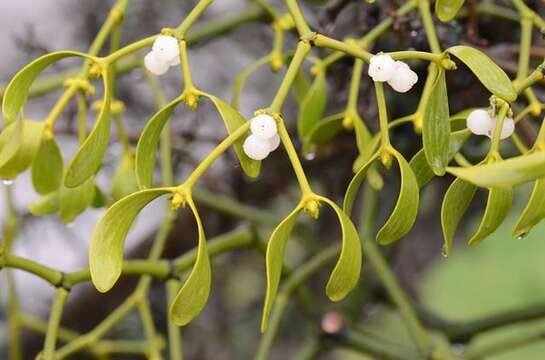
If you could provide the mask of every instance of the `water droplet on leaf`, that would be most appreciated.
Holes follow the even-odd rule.
[[[10,186],[14,184],[14,180],[10,179],[3,179],[2,181],[3,185],[8,186]]]

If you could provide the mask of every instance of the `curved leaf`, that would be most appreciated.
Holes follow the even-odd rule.
[[[82,184],[73,188],[68,188],[65,186],[61,186],[59,192],[59,216],[62,222],[66,224],[72,222],[84,211],[92,204],[95,196],[95,190],[94,177],[91,177]]]
[[[183,326],[187,324],[199,314],[206,304],[210,292],[211,284],[211,272],[210,263],[203,226],[195,205],[192,199],[188,197],[187,202],[193,213],[198,227],[198,247],[196,261],[190,274],[182,287],[179,291],[170,307],[170,315],[173,322],[179,326]]]
[[[435,11],[439,19],[443,22],[447,22],[451,20],[455,17],[459,10],[464,4],[464,0],[437,0],[435,4]]]
[[[499,227],[506,217],[511,206],[512,200],[512,188],[499,188],[490,188],[486,208],[477,232],[470,238],[469,245],[475,245],[477,244],[495,231]]]
[[[37,153],[32,163],[31,173],[34,189],[40,194],[47,194],[56,190],[61,186],[64,169],[64,164],[61,151],[54,137],[51,136],[44,133],[41,140]]]
[[[292,89],[294,93],[297,102],[300,106],[303,101],[310,88],[311,84],[310,81],[304,73],[300,72],[299,71],[294,80]]]
[[[84,53],[73,51],[60,51],[47,54],[35,60],[27,65],[16,74],[7,86],[3,97],[2,106],[3,117],[6,123],[11,123],[16,120],[17,116],[21,111],[28,96],[29,90],[34,81],[42,71],[50,65],[62,59],[72,57],[80,57],[92,60],[95,58]]]
[[[307,142],[313,144],[324,144],[329,142],[338,134],[343,130],[342,120],[343,120],[344,113],[338,113],[327,117],[321,120],[314,125],[310,130],[307,138]]]
[[[484,86],[493,94],[509,102],[516,100],[517,94],[515,89],[511,81],[504,71],[497,65],[485,54],[479,50],[468,46],[458,45],[445,50],[449,53],[455,56],[463,62],[477,77]]]
[[[380,142],[380,137],[377,133],[373,138],[367,145],[360,150],[360,154],[354,162],[353,167],[353,171],[356,172],[368,162],[370,158],[374,155],[378,146]]]
[[[36,201],[30,204],[29,209],[30,213],[35,216],[43,216],[53,214],[59,210],[59,195],[56,191],[42,197]]]
[[[423,188],[435,175],[428,163],[423,148],[413,156],[413,157],[409,163],[417,179],[420,188]],[[450,138],[450,151],[448,157],[449,162],[453,159],[454,155],[459,152],[460,149],[470,136],[472,134],[467,130],[462,130],[451,133]]]
[[[244,125],[247,121],[238,111],[220,99],[212,95],[203,93],[201,95],[208,97],[213,102],[225,124],[228,134],[234,133],[240,126]],[[245,137],[242,137],[236,141],[233,146],[238,159],[245,174],[253,179],[259,175],[261,162],[249,158],[244,152],[242,147]]]
[[[539,178],[545,177],[545,152],[535,152],[491,163],[469,167],[448,167],[447,171],[454,175],[481,187],[510,187]]]
[[[274,230],[272,233],[267,246],[266,257],[267,286],[261,325],[261,331],[265,332],[270,314],[278,289],[281,275],[286,244],[294,225],[297,216],[302,209],[302,205],[298,205]]]
[[[126,152],[123,156],[113,177],[112,184],[112,196],[114,200],[118,200],[138,190],[138,185],[134,168],[134,158],[131,152]]]
[[[448,189],[443,200],[441,210],[441,223],[444,240],[443,253],[446,256],[450,255],[453,241],[456,231],[460,221],[467,210],[475,194],[477,187],[469,183],[457,178],[452,183]]]
[[[155,164],[157,148],[162,130],[169,120],[174,110],[183,100],[182,96],[179,96],[155,113],[146,125],[138,141],[136,149],[136,155],[135,168],[137,180],[140,188],[147,188],[152,186],[153,172]]]
[[[378,232],[376,238],[378,243],[384,245],[389,244],[401,238],[409,232],[415,222],[418,211],[419,201],[419,189],[417,180],[410,166],[403,156],[392,147],[390,151],[399,164],[401,180],[400,191],[398,199],[394,209],[392,213],[386,222]]]
[[[91,177],[97,172],[101,165],[103,157],[108,145],[110,129],[111,98],[112,86],[111,70],[108,68],[102,74],[104,86],[104,93],[102,103],[102,107],[95,122],[94,126],[90,134],[80,146],[69,165],[65,176],[64,185],[68,187],[75,187],[81,184]]]
[[[298,135],[301,140],[306,138],[313,127],[323,115],[327,100],[327,86],[325,72],[321,71],[316,75],[312,84],[301,103],[298,114],[297,125]]]
[[[361,267],[362,263],[361,242],[358,233],[349,217],[332,201],[320,196],[320,200],[325,202],[333,208],[339,220],[342,232],[342,246],[340,255],[327,283],[326,290],[327,296],[333,301],[340,301],[355,287],[360,277]]]
[[[2,160],[0,167],[0,178],[5,179],[13,179],[19,174],[26,170],[32,163],[40,144],[40,140],[43,132],[44,123],[34,121],[20,120],[15,123],[10,124],[0,135],[0,157]],[[11,136],[16,139],[16,142],[12,141]],[[10,146],[10,150],[5,148]]]
[[[449,156],[450,146],[450,133],[449,108],[445,74],[444,69],[435,70],[437,76],[432,87],[431,93],[426,105],[423,121],[422,135],[423,147],[427,161],[435,174],[440,176],[444,175],[446,167],[450,160]]]
[[[96,224],[91,238],[89,252],[89,262],[91,277],[93,283],[99,292],[105,292],[111,289],[121,274],[123,259],[124,242],[130,228],[134,220],[140,211],[150,202],[158,197],[172,192],[171,188],[157,188],[138,191],[124,198],[112,205]]]
[[[352,210],[353,204],[360,187],[369,169],[373,164],[378,157],[378,153],[375,153],[361,169],[355,174],[350,183],[345,193],[343,204],[343,209],[346,214],[350,215]]]
[[[542,220],[545,218],[545,178],[540,178],[535,182],[533,190],[529,200],[526,206],[517,221],[514,227],[513,234],[516,238],[526,236],[531,229]]]

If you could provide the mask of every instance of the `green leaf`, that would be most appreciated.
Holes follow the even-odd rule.
[[[493,94],[509,102],[516,100],[517,94],[515,89],[511,81],[504,71],[497,65],[484,53],[472,47],[459,45],[450,48],[445,51],[455,56],[468,66],[470,70],[474,73],[483,85]]]
[[[307,77],[307,76],[300,72],[295,76],[294,83],[292,88],[294,92],[295,97],[299,105],[301,105],[305,98],[309,90],[311,85],[310,81]]]
[[[444,175],[446,167],[450,160],[449,156],[450,146],[450,128],[448,99],[445,75],[445,71],[441,69],[437,71],[437,76],[431,90],[431,94],[427,102],[424,115],[422,132],[423,146],[427,161],[435,174],[440,176]]]
[[[183,326],[187,324],[199,314],[206,304],[210,292],[211,284],[211,271],[205,236],[203,226],[193,200],[189,198],[187,201],[195,217],[198,229],[198,248],[196,261],[189,276],[175,298],[170,308],[170,315],[173,322],[179,326]]]
[[[375,153],[368,161],[367,163],[362,166],[354,176],[351,181],[345,193],[343,204],[343,211],[350,216],[352,209],[354,202],[360,187],[367,174],[368,171],[378,157],[378,153]]]
[[[136,149],[136,154],[135,169],[138,183],[140,188],[147,188],[152,186],[153,172],[155,164],[157,149],[159,142],[161,133],[164,127],[170,119],[175,108],[183,101],[183,97],[179,96],[162,108],[156,112],[148,122],[143,131],[139,139]]]
[[[409,163],[417,179],[420,188],[423,188],[435,175],[428,163],[425,154],[424,149],[420,149],[413,157]],[[449,163],[454,156],[461,148],[470,136],[472,134],[467,130],[462,130],[451,133],[450,138],[450,142]]]
[[[27,65],[16,74],[7,86],[3,98],[2,109],[4,120],[7,124],[14,122],[24,106],[31,86],[34,81],[43,70],[52,64],[62,59],[70,57],[81,57],[93,60],[94,58],[84,53],[72,51],[60,51],[47,54],[35,60]]]
[[[124,242],[130,228],[134,220],[141,210],[149,203],[158,197],[172,192],[171,188],[153,188],[139,191],[128,196],[113,204],[100,219],[95,226],[90,242],[89,257],[89,262],[91,277],[93,283],[99,292],[105,292],[111,289],[121,274],[123,259]]]
[[[62,222],[66,224],[72,222],[84,211],[92,204],[95,196],[95,192],[94,177],[91,177],[82,184],[73,188],[69,188],[65,186],[61,186],[59,192],[59,216]]]
[[[220,99],[212,95],[203,93],[202,95],[208,97],[213,102],[225,124],[228,134],[231,134],[237,130],[240,126],[244,125],[247,121],[238,111]],[[233,146],[242,168],[245,174],[253,179],[259,175],[261,162],[259,161],[253,160],[248,157],[243,150],[242,145],[244,141],[245,137],[242,137],[236,141]]]
[[[270,314],[278,289],[280,280],[286,244],[291,232],[298,214],[302,210],[302,206],[299,205],[276,227],[272,233],[267,246],[266,259],[267,285],[265,300],[262,317],[261,327],[261,331],[265,332]]]
[[[464,4],[464,0],[437,0],[435,4],[435,11],[439,19],[443,22],[447,22],[451,20],[455,17],[459,10]]]
[[[43,133],[40,144],[36,155],[32,163],[31,173],[32,177],[32,182],[35,190],[40,194],[48,194],[58,189],[61,186],[64,169],[64,164],[61,151],[54,137]]]
[[[481,187],[510,187],[539,178],[545,177],[545,152],[534,152],[534,153],[522,155],[504,160],[486,164],[463,168],[459,167],[448,167],[447,171],[454,175]]]
[[[59,195],[57,191],[56,191],[49,194],[45,195],[38,200],[30,204],[29,209],[30,213],[35,216],[43,216],[52,214],[58,211],[59,207]]]
[[[378,133],[377,135],[373,137],[371,141],[364,147],[360,149],[360,153],[354,162],[353,167],[353,171],[356,172],[368,162],[370,158],[374,155],[378,146],[380,142],[380,137]]]
[[[360,153],[367,151],[367,147],[373,141],[373,136],[368,129],[364,122],[358,114],[355,114],[353,119],[354,131],[355,133],[357,146]]]
[[[453,241],[458,226],[460,221],[467,210],[475,194],[477,187],[469,183],[457,178],[452,183],[448,189],[443,200],[441,210],[441,223],[444,240],[443,253],[446,256],[450,255]]]
[[[131,152],[124,153],[116,171],[113,177],[112,184],[112,196],[114,200],[118,200],[138,190],[138,185],[134,168],[134,157]]]
[[[19,174],[26,170],[32,163],[40,144],[40,141],[43,131],[44,122],[40,122],[23,120],[20,120],[7,126],[0,136],[0,164],[0,178],[5,179],[13,179]],[[13,142],[11,137],[17,140]]]
[[[322,116],[327,102],[327,86],[325,72],[321,71],[316,76],[312,84],[301,103],[298,115],[297,124],[298,135],[300,139],[304,139],[308,136],[310,131]]]
[[[93,201],[91,205],[94,208],[100,208],[104,207],[108,204],[108,200],[106,196],[102,190],[95,183],[95,195]]]
[[[325,202],[333,208],[340,222],[342,233],[342,246],[340,255],[327,283],[326,290],[327,296],[333,301],[339,301],[345,298],[350,291],[356,286],[360,276],[362,261],[361,247],[362,245],[358,233],[349,217],[332,201],[320,196],[320,200]]]
[[[343,120],[344,113],[337,113],[324,118],[315,124],[309,132],[306,142],[313,144],[324,144],[328,143],[338,134],[343,130],[342,120]]]
[[[517,238],[526,236],[531,229],[542,220],[545,218],[545,178],[540,178],[535,182],[533,190],[529,200],[526,206],[517,221],[514,227],[513,234]]]
[[[397,161],[400,169],[401,183],[399,197],[392,213],[386,222],[379,231],[376,238],[378,243],[384,245],[389,244],[401,238],[409,232],[415,222],[418,211],[419,199],[419,189],[417,180],[410,166],[403,156],[392,147],[390,151]]]
[[[104,87],[104,93],[102,103],[102,107],[95,122],[94,126],[90,134],[80,146],[69,165],[65,176],[64,185],[68,187],[75,187],[81,184],[94,175],[100,168],[104,154],[108,146],[110,129],[110,120],[112,89],[111,69],[107,68],[102,74]]]
[[[512,188],[503,188],[499,187],[489,189],[489,193],[485,211],[477,232],[470,238],[469,243],[471,245],[475,245],[477,244],[495,231],[499,227],[506,217],[511,206],[512,200]]]

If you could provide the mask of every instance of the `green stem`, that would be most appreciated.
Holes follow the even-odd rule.
[[[79,142],[81,143],[85,140],[86,136],[87,118],[87,102],[85,94],[83,91],[79,91],[78,94],[78,137]]]
[[[12,271],[6,271],[6,278],[7,298],[8,322],[9,328],[8,332],[9,336],[9,360],[22,360],[23,356],[21,334],[21,325],[19,319],[21,313],[19,307]]]
[[[430,4],[429,0],[418,0],[418,4],[419,10],[426,33],[427,38],[429,46],[433,53],[437,54],[441,53],[441,49],[435,28],[431,14],[430,9]]]
[[[144,330],[144,333],[148,343],[149,358],[154,360],[161,359],[161,349],[157,340],[157,335],[151,312],[149,303],[146,297],[142,297],[138,303],[137,306],[140,316]]]
[[[58,333],[64,307],[65,304],[68,297],[69,291],[61,287],[57,288],[53,304],[51,308],[49,320],[47,329],[42,357],[43,360],[54,360],[54,357],[57,340],[57,335]]]
[[[284,0],[290,14],[294,20],[295,26],[300,37],[308,36],[312,32],[306,21],[296,0]]]
[[[180,333],[180,328],[173,323],[169,318],[165,321],[167,322],[169,353],[169,360],[183,360],[182,340]],[[169,312],[170,306],[174,300],[180,288],[180,281],[176,279],[169,279],[166,283],[166,292],[167,296],[166,309],[166,314],[170,313]]]
[[[383,148],[390,146],[388,118],[386,103],[383,86],[382,82],[374,82],[375,86],[377,102],[378,109],[379,115],[380,128],[381,138],[381,143]]]
[[[185,38],[187,32],[193,25],[195,21],[197,21],[204,12],[213,2],[213,0],[200,0],[197,4],[192,10],[178,27],[176,30],[176,35],[181,39]]]
[[[518,65],[517,76],[515,81],[520,81],[527,77],[529,68],[530,60],[530,52],[532,36],[532,23],[531,19],[526,18],[522,18],[520,23],[521,29],[521,35],[519,51],[519,58]]]
[[[504,120],[509,109],[509,104],[506,103],[501,106],[500,110],[497,115],[496,119],[496,123],[493,135],[489,152],[487,156],[488,159],[496,159],[500,156],[499,151],[500,136],[503,126]]]
[[[130,141],[127,134],[120,114],[118,113],[113,115],[113,118],[115,122],[118,134],[119,141],[120,141],[123,147],[123,150],[125,154],[129,153],[130,155],[131,151],[131,148]]]
[[[349,95],[347,103],[347,108],[346,106],[347,112],[352,111],[357,112],[357,106],[360,87],[363,69],[363,61],[359,59],[355,59],[353,68],[350,87],[349,91]]]
[[[195,88],[193,83],[192,78],[187,51],[187,46],[184,40],[179,41],[180,53],[180,60],[183,76],[185,91],[192,92]]]

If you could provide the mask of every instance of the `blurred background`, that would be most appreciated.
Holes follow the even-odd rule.
[[[442,241],[439,213],[442,198],[451,180],[448,176],[435,180],[422,190],[419,220],[409,235],[384,251],[399,280],[429,323],[438,317],[456,324],[519,308],[545,308],[545,224],[536,227],[524,240],[515,240],[510,229],[526,203],[531,186],[518,187],[509,218],[497,232],[477,247],[470,248],[465,244],[478,225],[487,198],[484,192],[475,198],[460,227],[455,248],[449,259],[441,256]],[[182,332],[186,359],[245,359],[253,357],[260,337],[259,324],[265,285],[264,259],[257,251],[239,250],[213,259],[213,290],[204,313]],[[23,65],[48,52],[67,49],[85,51],[107,15],[113,1],[28,0],[0,1],[0,83],[5,84]],[[403,346],[414,347],[403,323],[368,267],[359,288],[344,302],[332,305],[322,293],[329,269],[325,268],[309,282],[314,310],[305,314],[296,306],[289,307],[274,345],[271,359],[290,359],[299,351],[309,334],[322,332],[322,316],[333,311],[341,314],[345,322],[356,323],[365,332]],[[10,185],[15,194],[16,208],[24,219],[13,253],[64,271],[71,271],[85,267],[91,230],[105,209],[89,209],[74,222],[64,226],[56,216],[32,217],[27,206],[39,197],[33,191],[27,172]],[[189,52],[194,81],[198,87],[229,102],[234,78],[247,65],[270,52],[274,35],[268,22],[259,20],[243,24],[234,30],[195,45]],[[298,199],[296,180],[283,151],[277,151],[264,163],[261,177],[255,182],[243,177],[232,152],[221,158],[200,182],[200,187],[212,193],[226,196],[285,217]],[[175,178],[182,180],[226,134],[220,119],[211,104],[205,102],[194,112],[178,107],[173,117]],[[480,17],[477,22],[466,17],[448,24],[436,23],[443,47],[464,42],[483,47],[511,76],[516,69],[519,34],[519,24],[491,17]],[[363,1],[333,0],[304,3],[304,11],[312,26],[333,37],[361,36],[405,1],[379,0],[372,4]],[[352,134],[346,132],[304,159],[304,166],[315,189],[340,203],[352,174],[352,164],[358,153]],[[90,330],[130,293],[136,279],[124,278],[109,294],[98,294],[90,284],[79,285],[72,291],[63,319],[63,326],[83,333]],[[156,33],[164,27],[176,26],[194,5],[195,1],[153,1],[133,0],[123,26],[122,45]],[[141,130],[158,107],[140,68],[120,76],[116,96],[125,103],[124,122],[134,145]],[[300,215],[296,240],[289,243],[287,263],[297,265],[324,247],[340,239],[334,215],[325,211],[318,222]],[[14,270],[17,294],[24,311],[46,321],[55,289],[34,276]],[[396,18],[395,28],[375,45],[374,51],[414,49],[427,51],[425,37],[418,15]],[[448,76],[451,114],[469,107],[486,107],[489,95],[464,68]],[[241,112],[246,116],[268,105],[282,77],[265,66],[251,76],[242,93]],[[130,234],[126,246],[127,258],[146,257],[150,242],[161,219],[163,202],[157,201],[145,209]],[[328,115],[342,110],[346,102],[353,60],[345,59],[328,70]],[[164,256],[175,257],[195,246],[196,237],[192,215],[180,210]],[[70,159],[77,146],[75,101],[63,114],[56,127],[66,160]],[[238,227],[242,222],[199,204],[208,239]],[[255,4],[242,0],[216,0],[197,25],[241,13]],[[396,171],[386,172],[384,189],[381,193],[377,229],[394,207],[399,184]],[[369,78],[363,77],[358,110],[370,128],[376,131],[377,122],[374,92]],[[403,97],[387,93],[391,119],[414,112],[423,81],[416,90]],[[545,321],[537,320],[503,327],[479,336],[478,341],[491,341],[504,336],[542,329],[545,338]],[[393,141],[408,159],[421,147],[420,140],[408,126],[394,130]],[[113,140],[96,183],[107,192],[122,146]],[[31,119],[44,119],[61,90],[30,100],[24,114]],[[150,299],[158,331],[165,333],[166,320],[163,285],[153,284]],[[143,335],[136,313],[117,325],[107,338],[138,339]],[[543,359],[545,344],[537,342],[489,359]],[[159,80],[168,100],[178,95],[181,88],[181,75],[173,69]],[[43,344],[42,336],[24,332],[25,357],[32,360]],[[8,359],[6,306],[0,307],[0,359]],[[468,159],[477,161],[485,151],[487,142],[473,139],[464,149]],[[335,349],[321,356],[325,359],[357,359],[366,358],[352,351]],[[533,119],[516,131],[531,145],[537,123]],[[287,100],[284,117],[294,130],[297,107],[294,99]],[[545,55],[544,41],[535,33],[533,52],[537,64]],[[77,62],[64,61],[48,70],[48,74],[74,68]],[[0,275],[0,301],[6,305],[5,278]],[[427,70],[423,64],[411,64],[423,79]],[[542,13],[545,4],[537,0],[526,2]],[[286,39],[285,52],[294,47],[295,35]],[[256,229],[266,239],[273,227]],[[5,189],[0,189],[0,204],[5,204]],[[0,206],[0,223],[5,219],[5,206]],[[506,155],[514,149],[505,143]],[[537,96],[545,99],[541,88]]]

